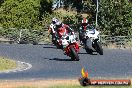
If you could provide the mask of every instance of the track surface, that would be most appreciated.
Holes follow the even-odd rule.
[[[131,50],[113,49],[104,49],[104,55],[95,54],[93,55],[86,54],[85,50],[81,48],[81,50],[79,54],[80,60],[81,61],[70,61],[70,58],[63,54],[62,50],[56,49],[56,47],[51,45],[10,45],[0,44],[0,56],[4,56],[9,57],[17,61],[20,61],[28,63],[32,65],[32,68],[28,69],[29,70],[15,72],[5,73],[0,73],[0,79],[37,79],[60,78],[77,78],[81,76],[81,70],[83,66],[89,73],[89,76],[92,77],[118,77],[116,78],[125,77],[132,77],[132,52]]]

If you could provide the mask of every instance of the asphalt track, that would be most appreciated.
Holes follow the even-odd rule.
[[[77,78],[81,76],[81,70],[83,66],[88,72],[90,77],[116,77],[118,78],[132,77],[132,50],[126,49],[128,50],[120,49],[104,49],[104,55],[100,55],[95,53],[92,55],[87,54],[84,49],[81,48],[79,55],[80,59],[80,61],[71,61],[70,58],[63,54],[62,50],[58,49],[55,48],[57,47],[50,45],[21,45],[13,44],[15,45],[5,44],[0,44],[0,56],[3,56],[8,57],[14,60],[24,62],[30,64],[32,67],[29,69],[21,71],[10,72],[4,73],[0,73],[0,79],[6,80],[6,79],[10,80],[15,79],[45,79],[68,78]]]

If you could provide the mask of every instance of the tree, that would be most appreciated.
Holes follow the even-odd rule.
[[[39,11],[40,15],[39,16],[39,20],[42,20],[44,14],[48,12],[48,13],[52,14],[52,8],[53,0],[40,0],[40,6]]]
[[[82,8],[83,10],[83,5],[82,0],[62,0],[62,1],[64,5],[64,9],[68,10],[66,9],[70,8],[74,8],[78,11],[76,12],[81,12]]]
[[[126,0],[113,0],[109,1],[107,0],[103,0],[100,2],[99,15],[99,24],[101,28],[101,30],[105,32],[106,34],[115,36],[118,35],[128,35],[131,30],[132,32],[132,24],[131,26],[132,22],[132,4],[131,4]]]
[[[0,0],[0,7],[1,5],[4,1],[5,0]]]
[[[0,12],[0,25],[1,23],[3,27],[11,27],[24,28],[22,29],[29,28],[33,28],[34,25],[36,25],[34,24],[38,22],[39,10],[39,0],[5,0],[4,3],[3,2],[0,8],[1,9]]]
[[[132,0],[127,0],[131,3],[132,1]]]

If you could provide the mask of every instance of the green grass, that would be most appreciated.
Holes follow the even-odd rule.
[[[0,57],[0,71],[2,71],[15,68],[16,66],[16,62],[10,59],[4,57]]]
[[[132,46],[132,41],[130,41],[126,43],[126,46]]]

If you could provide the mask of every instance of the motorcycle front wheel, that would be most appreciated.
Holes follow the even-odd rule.
[[[86,40],[85,49],[88,54],[92,54],[93,53],[92,46],[92,41],[89,39]]]
[[[96,51],[101,55],[103,55],[103,49],[100,42],[98,40],[96,43]]]
[[[77,61],[79,61],[79,57],[78,54],[73,47],[70,48],[71,54],[71,59]]]

